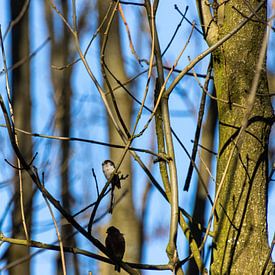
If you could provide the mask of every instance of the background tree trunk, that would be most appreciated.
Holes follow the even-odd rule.
[[[122,181],[122,189],[115,189],[115,202],[126,190],[127,192],[123,198],[114,208],[110,224],[116,226],[124,235],[126,242],[126,251],[123,259],[126,261],[138,262],[140,259],[141,248],[140,235],[140,222],[135,212],[133,201],[133,188],[131,162],[129,153],[128,152],[119,170],[125,175],[130,175],[125,181]],[[118,15],[116,15],[109,33],[108,34],[108,42],[104,56],[104,59],[109,69],[122,83],[128,79],[127,75],[125,71],[122,53],[123,51],[121,45],[118,19]],[[118,107],[125,124],[129,130],[131,129],[132,109],[132,100],[122,88],[120,88],[114,92]],[[108,119],[109,133],[109,143],[122,144],[121,139],[115,129],[111,121]],[[103,19],[109,6],[108,1],[98,1],[99,21],[99,25]],[[116,163],[121,158],[122,150],[111,148],[110,151],[110,158]],[[113,266],[102,264],[102,268],[100,274],[113,274],[114,270]],[[112,88],[117,87],[117,82],[112,78],[110,74],[107,74],[108,79]],[[104,37],[105,39],[104,32],[107,25],[105,24],[102,29],[101,34],[101,48]],[[108,99],[112,107],[114,108],[110,93]],[[107,86],[105,82],[106,91],[108,91]],[[126,274],[123,270],[120,274]]]
[[[71,128],[71,100],[72,90],[71,85],[72,67],[70,66],[62,70],[51,70],[51,74],[54,91],[56,107],[55,120],[56,124],[55,125],[60,136],[69,137]],[[62,23],[62,29],[58,31],[58,36],[55,32],[54,27],[54,18],[49,5],[45,2],[45,12],[48,29],[51,39],[51,64],[62,66],[69,64],[72,59],[72,55],[70,52],[70,45],[72,44],[71,35],[67,29]],[[61,190],[61,203],[68,212],[72,212],[72,208],[74,203],[74,199],[72,193],[69,176],[70,174],[70,142],[66,141],[61,141],[60,156],[60,160]],[[69,223],[61,226],[61,233],[63,245],[75,247],[76,243],[75,237],[73,235],[73,228]],[[75,255],[65,253],[65,261],[70,270],[74,270],[74,274],[80,274],[78,264],[77,255]],[[67,1],[62,0],[61,3],[61,12],[67,20],[69,11]],[[63,274],[60,255],[59,253],[57,256],[57,265],[56,274]]]
[[[209,187],[210,181],[210,176],[208,171],[212,172],[211,171],[212,164],[213,160],[213,153],[210,152],[213,148],[217,125],[217,105],[216,101],[211,99],[210,103],[207,107],[208,112],[205,123],[203,125],[201,135],[201,139],[200,143],[203,147],[208,149],[209,151],[202,149],[200,151],[199,172],[202,178],[204,183]],[[198,179],[197,188],[195,202],[193,213],[193,219],[199,223],[203,226],[206,227],[205,221],[206,209],[208,201],[207,195],[204,188]],[[203,238],[203,232],[196,226],[191,225],[191,229],[198,246],[200,246],[202,242]],[[193,275],[200,274],[197,266],[194,260],[195,259],[191,259],[188,268],[188,274]],[[205,260],[204,254],[202,251],[202,256]]]
[[[11,20],[15,20],[16,18],[20,18],[20,12],[22,16],[18,23],[13,26],[12,31],[12,42],[11,46],[12,58],[12,65],[25,58],[27,58],[25,63],[12,71],[12,79],[11,83],[12,95],[12,102],[14,113],[15,123],[15,127],[29,131],[31,131],[31,106],[30,83],[30,63],[28,57],[30,52],[29,39],[29,13],[27,0],[23,1],[10,1]],[[14,201],[14,206],[12,214],[12,234],[14,238],[24,239],[26,238],[23,227],[20,202],[19,187],[19,182],[18,171],[15,170],[14,185],[14,190],[15,194]],[[24,208],[26,223],[29,236],[31,236],[32,210],[33,189],[31,180],[27,174],[22,170],[22,177]],[[32,138],[18,134],[18,139],[19,147],[26,160],[32,161]],[[10,246],[8,253],[8,262],[11,263],[18,259],[29,255],[30,251],[29,247],[19,246]],[[17,265],[10,269],[10,274],[17,275],[30,274],[30,262],[26,260],[23,264]],[[15,160],[15,164],[17,167],[17,163]]]

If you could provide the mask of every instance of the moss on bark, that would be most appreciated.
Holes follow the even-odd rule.
[[[215,237],[211,270],[212,274],[260,274],[269,251],[267,239],[266,210],[267,176],[267,158],[268,140],[271,126],[270,120],[272,113],[270,98],[266,96],[257,96],[248,122],[248,126],[242,137],[242,146],[236,149],[223,183],[217,206],[218,220],[216,219],[214,225]],[[219,128],[219,155],[217,173],[217,189],[221,182],[232,148],[236,145],[236,141],[246,109],[235,105],[247,106],[247,101],[259,56],[266,26],[258,22],[250,21],[235,35],[221,46],[213,55],[215,77],[214,78],[218,98],[228,103],[218,101]],[[219,26],[219,37],[223,37],[235,27],[244,19],[241,14],[247,15],[251,12],[244,1],[229,1],[224,8],[223,24]],[[266,73],[263,69],[256,94],[268,94]],[[266,17],[266,8],[262,8],[257,14],[257,18],[264,21]],[[250,5],[255,8],[259,1],[250,1]],[[236,11],[233,6],[240,11]]]

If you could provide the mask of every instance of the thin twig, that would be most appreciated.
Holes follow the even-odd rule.
[[[111,12],[112,3],[110,2],[108,9],[105,16],[97,29],[90,40],[84,52],[84,56],[85,58],[94,40],[97,36],[101,29],[105,23],[108,17],[110,10]],[[60,66],[52,65],[51,67],[56,70],[63,70],[68,68],[72,66],[82,60],[80,59],[82,58],[78,58],[71,62],[71,63]]]
[[[15,127],[15,132],[19,132],[24,134],[33,136],[34,137],[38,137],[42,138],[58,140],[65,141],[75,141],[87,143],[95,144],[99,145],[104,146],[121,149],[125,149],[125,145],[123,145],[108,143],[95,140],[81,138],[71,137],[58,136],[46,135],[38,133],[32,133]],[[130,152],[131,151],[135,151],[143,153],[146,153],[162,159],[162,156],[156,153],[146,149],[139,148],[133,147],[129,147]],[[0,127],[8,127],[4,124],[0,124]]]
[[[154,18],[153,14],[151,14],[151,22],[149,22],[151,28],[152,36],[151,49],[149,65],[147,80],[144,93],[142,102],[141,102],[139,111],[136,117],[136,119],[131,136],[134,138],[138,137],[141,135],[139,134],[135,136],[134,136],[137,126],[142,114],[142,112],[144,108],[146,99],[148,94],[149,86],[151,80],[153,65],[154,58],[155,40],[155,31],[153,18]]]
[[[107,25],[106,29],[104,33],[102,44],[100,52],[100,60],[102,69],[102,73],[104,80],[105,83],[111,96],[111,98],[116,116],[121,124],[122,128],[128,139],[130,138],[130,134],[128,128],[125,123],[117,104],[116,98],[115,98],[112,87],[105,71],[106,64],[105,59],[105,52],[107,45],[107,44],[112,23],[116,14],[119,3],[118,1],[114,6]]]
[[[18,148],[18,143],[19,144],[17,135],[15,135],[14,127],[15,123],[14,113],[11,100],[11,92],[9,82],[9,78],[8,74],[6,58],[2,35],[1,24],[0,26],[0,32],[1,48],[3,61],[4,65],[5,75],[6,88],[9,106],[10,115],[10,119],[9,121],[11,124],[11,132],[14,138],[14,142]],[[19,177],[19,184],[20,204],[20,209],[22,220],[23,227],[26,239],[28,240],[29,238],[28,230],[24,211],[24,207],[23,186],[23,182],[21,164],[17,156],[18,175]]]
[[[127,35],[128,37],[129,42],[129,46],[131,50],[132,53],[140,65],[143,65],[141,64],[142,60],[139,57],[134,47],[131,36],[130,30],[127,22],[122,8],[120,4],[118,6],[119,13],[125,26]]]
[[[112,0],[115,2],[119,2],[121,4],[128,5],[139,6],[143,7],[144,5],[144,3],[130,2],[123,1],[117,0]]]
[[[63,22],[68,28],[70,31],[70,32],[75,34],[74,30],[73,29],[66,19],[58,9],[53,2],[54,1],[48,0],[47,0],[52,9],[55,10],[55,11],[59,16]]]
[[[186,8],[184,14],[181,14],[182,17],[173,34],[165,49],[164,50],[161,55],[163,57],[167,51],[170,47],[176,36],[177,32],[178,32],[185,17],[187,13],[189,6],[186,6]],[[176,10],[176,6],[175,4],[175,8]]]
[[[181,15],[183,19],[185,19],[192,27],[193,25],[193,23],[186,17],[186,13],[187,11],[186,9],[184,15],[180,10],[177,5],[174,5],[175,10]],[[203,36],[204,36],[203,32],[195,26],[196,31]]]
[[[99,189],[97,180],[96,175],[93,167],[92,169],[92,174],[94,178],[96,186],[97,194],[98,197],[99,195]]]
[[[51,216],[53,221],[56,232],[56,233],[58,240],[60,248],[60,252],[62,265],[62,270],[64,275],[68,274],[67,273],[66,270],[66,266],[64,252],[63,243],[61,237],[56,220],[54,216],[54,214],[50,205],[48,201],[46,196],[43,193],[43,197],[49,210]],[[44,184],[44,179],[43,182],[42,180],[43,184]]]
[[[213,151],[213,150],[210,149],[206,147],[201,144],[198,144],[198,148],[199,147],[204,150],[211,154],[212,154],[216,156],[218,155],[218,153]],[[191,139],[191,142],[194,143],[194,140]]]
[[[169,96],[174,89],[187,72],[191,70],[197,63],[209,54],[213,52],[215,50],[234,35],[240,30],[249,22],[251,18],[253,18],[255,13],[253,12],[245,19],[235,28],[226,35],[225,36],[210,47],[199,55],[188,64],[175,79],[168,88],[165,93],[164,96]],[[266,1],[262,1],[257,7],[255,10],[255,12],[259,11],[264,5]]]
[[[192,151],[192,159],[194,163],[196,159],[197,150],[198,148],[198,144],[200,136],[202,124],[204,112],[205,109],[206,95],[207,94],[203,93],[202,96],[199,110],[197,124],[195,134],[194,143]],[[188,191],[189,189],[190,183],[192,176],[193,170],[194,168],[192,164],[192,161],[190,161],[190,162],[186,178],[184,187],[184,191]],[[206,89],[208,89],[210,78],[210,77],[212,70],[212,64],[211,57],[209,63],[208,67],[207,76],[205,80],[204,87]]]
[[[212,180],[215,184],[216,182],[215,177],[213,176],[209,168],[204,160],[201,155],[199,151],[198,154],[199,158],[201,162],[201,163],[205,169],[208,175]]]
[[[3,39],[4,41],[6,37],[9,32],[15,25],[19,23],[19,22],[23,17],[27,11],[28,10],[30,1],[28,0],[26,0],[22,8],[16,18],[11,21],[10,22],[7,29],[6,30],[3,37]]]
[[[32,53],[25,57],[13,64],[9,67],[7,69],[8,71],[12,71],[24,64],[26,61],[30,61],[33,57],[35,57],[38,52],[44,48],[50,40],[50,37],[47,37]],[[5,70],[3,70],[0,72],[0,76],[5,73]]]

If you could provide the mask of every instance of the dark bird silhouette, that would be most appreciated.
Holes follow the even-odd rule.
[[[116,227],[112,226],[107,229],[107,236],[105,240],[105,244],[106,248],[109,253],[116,261],[120,262],[122,259],[124,255],[125,251],[125,240],[122,233]],[[115,270],[119,272],[120,272],[120,266],[116,264],[115,266]]]
[[[121,187],[121,185],[119,176],[116,172],[114,175],[115,169],[115,165],[113,161],[109,160],[105,160],[102,164],[102,170],[104,174],[106,179],[109,180],[112,176],[111,183],[111,199],[109,212],[112,213],[114,196],[114,190],[116,186],[119,190]]]

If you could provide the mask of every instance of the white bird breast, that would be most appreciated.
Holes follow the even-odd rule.
[[[112,173],[116,170],[115,169],[114,163],[113,165],[111,162],[104,162],[102,166],[102,169],[105,176],[107,180],[111,177]]]

